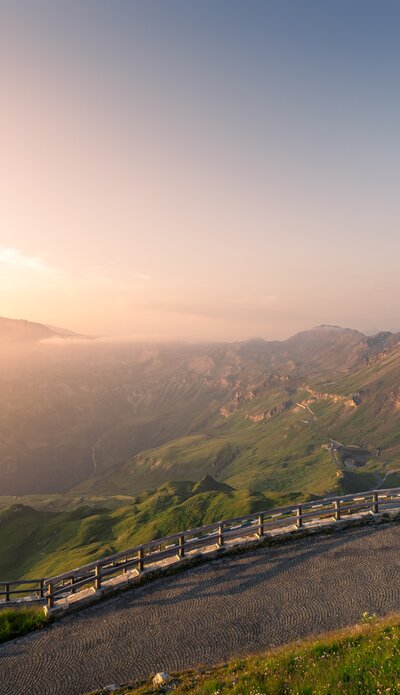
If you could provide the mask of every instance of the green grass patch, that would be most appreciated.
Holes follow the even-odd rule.
[[[385,693],[400,694],[400,615],[378,621],[364,613],[362,624],[339,632],[330,633],[318,639],[308,640],[301,644],[296,643],[259,655],[245,659],[234,660],[227,664],[211,669],[174,674],[173,692],[179,694],[188,692],[199,695],[209,694],[254,695],[284,695],[288,694],[307,695],[340,695],[381,695]],[[161,691],[146,683],[133,688],[120,690],[127,695],[150,695]]]
[[[43,609],[37,608],[23,608],[13,609],[0,609],[0,643],[28,633],[33,630],[44,627],[48,620],[45,615]]]
[[[155,490],[143,493],[116,509],[88,507],[80,507],[67,511],[53,511],[37,510],[21,504],[14,505],[0,512],[0,579],[5,581],[33,577],[49,577],[144,542],[180,531],[211,523],[222,518],[226,519],[270,508],[275,502],[261,493],[244,490],[236,491],[208,477],[202,483],[184,482],[167,483]]]

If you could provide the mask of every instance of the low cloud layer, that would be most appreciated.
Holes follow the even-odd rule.
[[[41,272],[51,272],[51,268],[46,263],[43,259],[38,256],[30,256],[15,248],[9,247],[2,247],[0,250],[0,262],[5,264],[22,268],[25,268]]]

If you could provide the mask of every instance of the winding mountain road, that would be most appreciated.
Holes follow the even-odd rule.
[[[400,524],[351,529],[331,536],[311,537],[272,548],[260,548],[242,555],[218,560],[118,595],[103,603],[67,617],[42,631],[0,646],[0,695],[78,695],[111,683],[121,683],[148,677],[150,673],[161,670],[172,671],[204,664],[214,664],[236,655],[243,655],[298,638],[358,622],[364,610],[382,615],[400,609]]]

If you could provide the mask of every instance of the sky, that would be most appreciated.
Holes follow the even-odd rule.
[[[96,335],[162,340],[239,340],[259,336],[267,339],[284,338],[299,330],[323,323],[355,327],[363,331],[399,330],[400,184],[400,3],[389,0],[119,0],[0,0],[0,315],[42,322]]]

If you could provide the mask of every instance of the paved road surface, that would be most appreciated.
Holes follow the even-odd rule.
[[[363,611],[385,614],[400,609],[400,525],[347,530],[339,535],[310,538],[271,549],[260,549],[229,559],[215,561],[119,595],[108,601],[59,621],[45,630],[0,646],[0,695],[78,695],[106,684],[128,682],[160,670],[172,671],[203,664],[214,664],[234,655],[242,655],[303,636],[354,623],[359,620]]]

